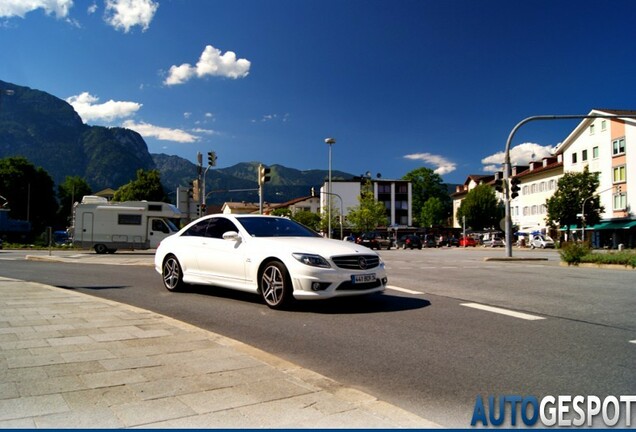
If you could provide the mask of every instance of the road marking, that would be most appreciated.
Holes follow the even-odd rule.
[[[636,340],[632,340],[632,341],[629,342],[635,344],[636,344]]]
[[[546,318],[537,316],[509,310],[490,306],[483,305],[476,303],[463,303],[460,305],[472,308],[491,312],[500,314],[514,317],[527,320],[541,320]]]
[[[409,294],[418,295],[423,295],[424,293],[417,291],[410,290],[394,286],[387,286],[387,288],[393,290]]]

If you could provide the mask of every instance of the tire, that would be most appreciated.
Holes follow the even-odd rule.
[[[96,244],[94,247],[95,252],[98,254],[105,254],[108,252],[108,248],[103,244]]]
[[[177,259],[174,255],[170,255],[165,258],[162,267],[162,278],[164,286],[168,291],[177,291],[182,290],[184,286],[183,277],[183,272],[181,267]]]
[[[265,264],[259,275],[259,288],[262,298],[266,305],[272,309],[282,309],[288,306],[293,300],[291,279],[285,266],[279,261],[271,261]]]

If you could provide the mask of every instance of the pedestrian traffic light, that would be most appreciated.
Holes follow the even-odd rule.
[[[510,180],[511,188],[511,199],[515,198],[519,195],[520,187],[519,188],[520,181],[518,178],[514,177]]]
[[[270,181],[271,180],[271,176],[270,175],[271,169],[261,164],[260,166],[259,164],[259,173],[258,182],[259,186],[261,186],[265,183]]]
[[[213,167],[211,166],[216,166],[216,163],[217,157],[215,152],[208,152],[208,166]]]

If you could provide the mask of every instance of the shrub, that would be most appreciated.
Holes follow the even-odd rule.
[[[562,260],[570,265],[577,265],[582,262],[583,257],[591,253],[591,249],[588,245],[583,243],[568,242],[566,243],[562,243],[559,252]]]

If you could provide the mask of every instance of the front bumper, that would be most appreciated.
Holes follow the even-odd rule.
[[[364,271],[335,268],[326,269],[309,267],[300,272],[291,272],[294,298],[301,300],[322,299],[350,296],[363,295],[380,292],[383,292],[386,288],[388,281],[385,269],[383,264],[374,268]],[[355,283],[352,276],[375,274],[375,281],[360,283]]]

